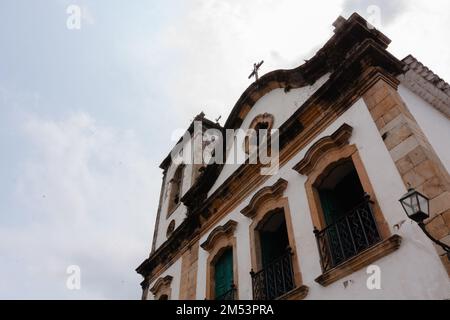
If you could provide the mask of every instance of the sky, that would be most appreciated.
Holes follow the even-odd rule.
[[[450,1],[444,0],[359,0],[320,0],[310,1],[288,0],[176,0],[160,1],[138,0],[129,1],[109,0],[1,0],[0,8],[0,299],[139,299],[141,278],[134,270],[149,254],[162,176],[159,166],[178,138],[172,134],[187,127],[195,115],[203,111],[210,120],[222,116],[222,125],[236,101],[251,82],[247,78],[254,62],[265,60],[261,74],[277,69],[290,69],[310,58],[332,34],[332,24],[339,15],[347,16],[356,11],[369,20],[393,41],[388,50],[400,59],[412,54],[444,79],[450,80],[450,47],[446,44],[450,27]],[[72,4],[81,9],[80,29],[69,29],[67,22],[71,15],[67,10]],[[80,288],[67,286],[69,266],[78,266],[80,271]]]

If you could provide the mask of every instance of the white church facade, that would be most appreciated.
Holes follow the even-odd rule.
[[[334,23],[334,35],[311,59],[295,69],[273,71],[257,79],[239,98],[223,126],[205,118],[203,114],[197,116],[173,152],[162,162],[163,178],[151,253],[136,270],[144,277],[142,299],[224,300],[321,299],[450,299],[450,261],[444,249],[430,240],[416,223],[408,218],[399,200],[411,188],[428,197],[429,205],[425,226],[431,237],[450,246],[450,86],[411,55],[401,61],[388,52],[389,39],[355,13],[346,20],[341,17]],[[220,132],[224,159],[233,158],[236,147],[250,154],[247,139],[243,143],[225,132],[231,130],[266,129],[273,133],[265,147],[276,145],[277,167],[273,174],[262,174],[261,168],[269,166],[259,161],[253,163],[174,161],[174,154],[191,159],[203,154],[215,139],[205,139],[205,132]],[[199,122],[202,130],[194,130]]]

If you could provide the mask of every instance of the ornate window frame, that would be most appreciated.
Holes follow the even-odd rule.
[[[298,164],[292,168],[300,174],[308,177],[305,183],[305,188],[314,229],[323,230],[326,226],[317,187],[324,178],[331,170],[344,161],[352,161],[355,168],[364,191],[368,194],[373,202],[373,212],[375,221],[382,241],[378,244],[366,250],[338,266],[324,273],[315,280],[320,284],[326,286],[362,268],[396,250],[400,246],[401,238],[397,235],[392,235],[388,224],[382,212],[378,202],[373,188],[358,151],[356,145],[348,143],[354,128],[345,123],[331,135],[322,138],[312,145],[303,158]]]
[[[238,223],[234,220],[230,220],[223,225],[217,227],[212,230],[205,241],[200,245],[204,250],[208,252],[206,275],[206,299],[211,300],[215,300],[215,282],[214,278],[215,272],[215,264],[217,261],[226,250],[231,248],[233,253],[233,283],[236,289],[234,299],[238,300],[239,291],[238,278],[237,244],[236,238],[234,234]]]
[[[249,132],[250,130],[254,130],[257,126],[257,125],[261,123],[265,123],[269,124],[267,129],[270,134],[270,130],[272,130],[274,122],[274,117],[273,115],[268,113],[263,113],[265,114],[260,114],[255,117],[250,124],[248,130],[246,137],[244,139],[243,144],[243,148],[244,152],[248,155],[250,151],[249,144]]]
[[[250,238],[251,260],[252,270],[259,271],[262,267],[262,261],[259,237],[259,233],[257,229],[264,220],[272,215],[276,211],[281,209],[283,211],[288,235],[289,245],[292,251],[292,265],[294,276],[294,280],[295,288],[278,299],[290,299],[297,300],[305,298],[309,290],[307,286],[303,285],[298,256],[298,252],[296,248],[295,237],[289,205],[288,198],[283,196],[288,184],[286,180],[281,178],[271,186],[267,186],[259,190],[251,199],[247,206],[241,210],[241,214],[253,220],[249,227]]]
[[[154,300],[159,300],[163,295],[167,296],[169,301],[171,298],[171,283],[173,279],[173,277],[169,275],[164,276],[166,277],[162,277],[157,280],[150,290],[150,291],[154,296]]]

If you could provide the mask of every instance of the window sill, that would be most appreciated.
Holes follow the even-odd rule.
[[[304,299],[307,295],[309,291],[309,287],[302,285],[288,292],[276,299],[277,300],[300,300]]]
[[[328,271],[324,273],[315,279],[316,282],[325,287],[365,267],[397,250],[400,246],[402,238],[398,235],[394,235],[367,249],[356,256]]]

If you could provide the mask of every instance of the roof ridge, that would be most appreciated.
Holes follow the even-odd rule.
[[[405,64],[405,72],[411,70],[413,71],[425,80],[429,82],[433,85],[438,89],[450,97],[450,84],[425,65],[411,54],[410,54],[402,60]]]

